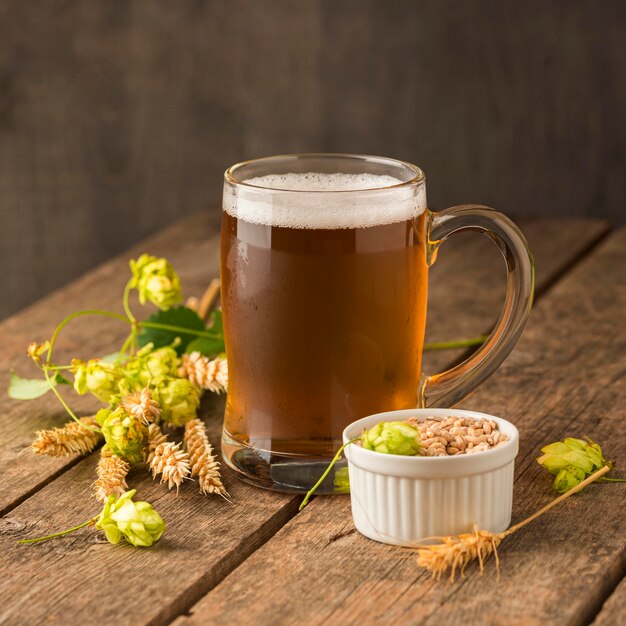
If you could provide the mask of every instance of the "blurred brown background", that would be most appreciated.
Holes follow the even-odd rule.
[[[430,206],[435,209],[462,202],[484,202],[513,215],[591,215],[620,223],[626,219],[623,200],[626,88],[625,4],[617,0],[526,1],[294,0],[67,0],[27,2],[0,1],[0,317],[4,317],[159,228],[199,209],[217,208],[223,169],[235,161],[272,154],[300,151],[353,151],[397,157],[421,164],[428,174]]]

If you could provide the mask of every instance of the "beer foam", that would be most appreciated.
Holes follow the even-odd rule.
[[[246,179],[245,183],[254,187],[224,185],[224,210],[234,217],[254,224],[303,229],[324,229],[357,228],[388,224],[414,218],[426,210],[425,184],[395,187],[403,182],[394,177],[384,175],[307,172],[278,174]],[[279,191],[268,193],[270,189]]]

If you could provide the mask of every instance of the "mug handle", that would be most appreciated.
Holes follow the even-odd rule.
[[[430,215],[428,226],[427,261],[429,267],[435,262],[439,247],[451,234],[465,230],[472,230],[484,233],[496,243],[504,258],[507,270],[507,290],[503,310],[495,327],[483,345],[473,354],[458,365],[442,373],[430,376],[422,374],[419,392],[420,407],[453,407],[469,395],[495,371],[509,354],[517,342],[524,328],[532,306],[534,286],[534,263],[526,239],[514,223],[503,214],[485,206],[477,205],[459,205]]]

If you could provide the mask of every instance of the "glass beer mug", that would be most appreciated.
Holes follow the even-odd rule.
[[[427,210],[425,174],[415,165],[387,158],[341,154],[305,154],[264,158],[235,165],[225,172],[221,242],[221,290],[229,379],[222,443],[224,461],[245,481],[278,491],[305,492],[313,486],[341,444],[341,432],[350,422],[376,412],[425,406],[452,407],[467,396],[499,366],[520,337],[532,304],[533,262],[524,236],[506,216],[486,207],[466,204],[435,213]],[[487,341],[466,361],[441,374],[426,377],[421,370],[427,306],[428,267],[434,262],[440,245],[452,233],[469,229],[486,233],[502,250],[508,274],[507,293],[501,317]],[[317,493],[335,491],[331,478]]]

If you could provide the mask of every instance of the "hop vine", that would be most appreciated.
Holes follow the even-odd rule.
[[[187,479],[196,478],[202,494],[226,495],[212,448],[198,414],[202,393],[221,393],[227,390],[228,377],[220,310],[206,311],[209,302],[205,293],[202,317],[192,308],[177,305],[182,301],[180,277],[166,259],[145,254],[130,262],[131,275],[121,296],[124,315],[100,310],[79,311],[65,317],[48,340],[31,342],[25,353],[41,374],[41,379],[24,379],[12,371],[8,394],[15,399],[30,399],[52,392],[71,418],[64,426],[36,432],[30,447],[35,454],[59,457],[77,454],[88,455],[101,445],[92,494],[109,509],[103,517],[89,521],[106,532],[109,540],[124,537],[135,545],[150,545],[149,533],[130,540],[118,522],[109,522],[121,511],[139,515],[148,503],[133,503],[128,483],[131,468],[142,466],[169,489],[179,490]],[[128,325],[129,333],[116,353],[107,357],[75,358],[66,363],[55,362],[54,351],[59,335],[74,319],[88,315],[103,316]],[[65,386],[78,395],[90,394],[103,405],[96,415],[79,417],[61,391]],[[140,304],[152,303],[159,310],[140,322],[130,306],[133,292]],[[176,429],[184,427],[184,436],[176,442]],[[198,347],[209,346],[211,352],[203,353]]]

